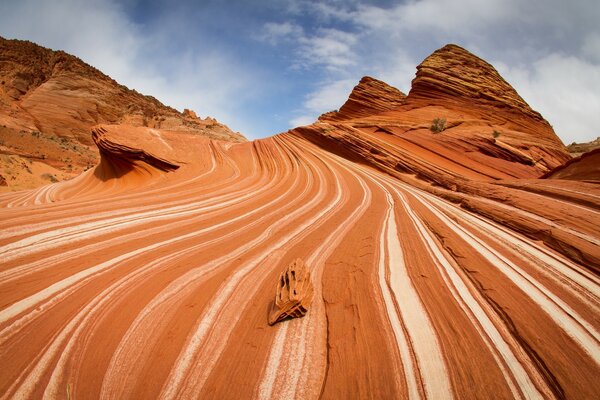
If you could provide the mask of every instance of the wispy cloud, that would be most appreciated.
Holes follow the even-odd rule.
[[[304,65],[311,66],[315,65],[322,66],[331,71],[336,72],[343,68],[355,65],[357,56],[353,48],[358,39],[356,34],[336,29],[331,28],[327,29],[319,29],[313,36],[302,36],[297,39],[300,44],[299,53],[299,57],[302,61]]]
[[[354,65],[356,61],[356,55],[353,48],[358,39],[358,34],[332,28],[320,28],[308,34],[299,24],[289,21],[280,23],[269,22],[264,24],[262,31],[257,38],[274,46],[280,45],[285,46],[293,45],[295,60],[292,64],[292,68],[304,68],[323,67],[330,72],[338,72],[343,68]]]
[[[357,83],[354,79],[343,79],[320,83],[319,87],[307,95],[303,104],[303,108],[298,112],[297,116],[290,120],[291,127],[310,124],[315,121],[316,117],[325,112],[337,109],[345,102],[352,89]]]
[[[287,42],[296,38],[304,37],[304,33],[302,27],[299,25],[288,21],[281,23],[269,22],[264,24],[263,28],[261,33],[257,35],[257,39],[267,42],[272,45],[276,45],[282,42],[282,41]]]

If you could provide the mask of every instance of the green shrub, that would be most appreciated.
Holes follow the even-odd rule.
[[[45,173],[40,176],[44,179],[47,180],[48,180],[53,183],[59,182],[58,181],[58,180],[55,175],[54,175],[50,173]]]
[[[446,119],[444,118],[435,118],[432,122],[430,129],[433,133],[439,133],[445,130],[446,128]]]
[[[501,134],[502,133],[496,130],[493,131],[493,136],[494,138],[498,138]]]

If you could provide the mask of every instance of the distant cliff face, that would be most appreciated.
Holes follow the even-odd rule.
[[[599,137],[589,142],[579,143],[574,142],[567,146],[568,151],[575,157],[579,156],[596,149],[600,149],[600,137]]]
[[[218,140],[241,142],[247,139],[212,118],[199,119],[193,111],[187,110],[182,113],[161,103],[156,99],[129,89],[77,58],[61,51],[53,51],[30,42],[0,38],[0,173],[7,184],[5,188],[14,190],[37,186],[55,180],[61,180],[71,177],[96,164],[99,159],[97,150],[92,140],[90,128],[99,123],[123,124],[165,129],[197,134]]]

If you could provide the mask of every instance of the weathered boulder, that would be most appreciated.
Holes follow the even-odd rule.
[[[309,307],[312,302],[313,288],[310,276],[310,272],[308,268],[301,259],[296,259],[281,274],[279,280],[276,293],[275,301],[269,316],[269,324],[272,325],[288,318],[299,318],[304,316],[307,312]]]

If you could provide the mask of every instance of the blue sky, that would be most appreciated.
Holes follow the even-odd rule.
[[[191,108],[201,116],[213,116],[251,139],[268,136],[314,120],[321,113],[338,108],[361,77],[367,74],[383,80],[407,93],[417,65],[430,53],[448,43],[459,44],[492,63],[534,109],[540,111],[566,143],[591,140],[599,136],[600,80],[600,7],[595,0],[454,0],[376,1],[336,0],[315,2],[304,0],[237,1],[95,0],[0,0],[0,35],[9,38],[28,39],[45,46],[74,54],[126,85],[178,109]]]

